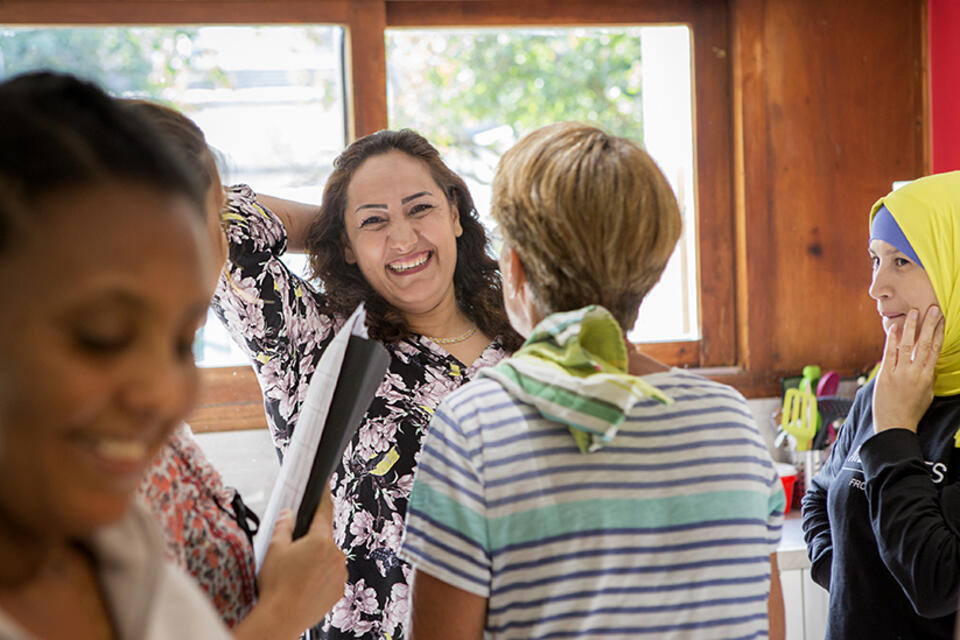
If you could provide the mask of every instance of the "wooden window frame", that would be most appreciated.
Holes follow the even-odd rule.
[[[235,0],[0,0],[0,24],[86,25],[161,24],[335,24],[345,28],[348,132],[351,140],[387,126],[385,29],[396,28],[526,26],[603,26],[649,24],[686,24],[691,28],[693,40],[694,142],[698,252],[698,290],[701,339],[692,341],[645,343],[641,348],[650,355],[671,365],[701,369],[717,379],[736,384],[746,393],[768,394],[773,382],[766,376],[746,376],[736,367],[735,242],[732,178],[733,142],[728,3],[691,0],[652,0],[641,3],[630,0],[530,0],[523,2],[496,0],[323,0],[277,0],[272,2]],[[250,366],[203,368],[200,402],[189,420],[197,432],[265,427],[260,389]]]
[[[732,147],[732,115],[730,101],[730,72],[727,51],[729,39],[726,3],[708,3],[686,0],[652,2],[559,0],[528,0],[524,2],[505,2],[501,0],[402,0],[387,3],[386,22],[387,28],[563,26],[603,26],[653,24],[686,24],[691,28],[693,43],[694,128],[698,257],[698,292],[701,335],[700,340],[644,343],[642,348],[649,355],[674,366],[703,368],[734,365],[736,356],[734,304],[734,227],[732,211],[731,169]]]

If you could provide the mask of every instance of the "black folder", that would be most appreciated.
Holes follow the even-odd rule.
[[[304,535],[308,530],[326,485],[340,461],[346,446],[356,433],[386,373],[390,359],[389,353],[377,340],[350,335],[320,441],[317,448],[305,490],[297,513],[293,536],[294,540]]]

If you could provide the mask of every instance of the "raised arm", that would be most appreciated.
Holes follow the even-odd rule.
[[[960,488],[955,481],[938,491],[928,469],[916,430],[933,397],[934,367],[943,341],[943,323],[938,309],[932,306],[925,315],[919,336],[914,344],[919,315],[916,311],[910,313],[900,333],[893,326],[888,332],[883,361],[874,392],[873,401],[875,436],[866,441],[861,449],[871,521],[884,563],[895,577],[918,614],[930,617],[947,615],[957,610],[957,598],[960,591],[960,505]]]
[[[257,200],[269,208],[279,218],[286,230],[287,236],[287,249],[292,252],[306,252],[306,236],[310,222],[318,214],[319,208],[313,205],[257,193]]]
[[[915,435],[905,430],[892,430],[877,435],[866,442],[861,449],[871,521],[882,559],[919,615],[936,618],[957,611],[960,590],[960,487],[955,483],[938,492],[925,465],[919,442]]]
[[[259,199],[247,185],[237,185],[226,190],[226,204],[222,214],[229,244],[229,257],[212,300],[212,306],[232,338],[252,361],[263,392],[267,418],[276,446],[282,450],[289,441],[309,378],[323,350],[333,337],[336,318],[327,311],[324,295],[289,269],[282,259],[288,244],[287,231],[281,218]]]

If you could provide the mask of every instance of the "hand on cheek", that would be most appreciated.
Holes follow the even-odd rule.
[[[944,321],[939,308],[934,305],[927,310],[917,332],[920,315],[916,309],[909,311],[901,332],[895,324],[888,327],[881,368],[877,376],[872,400],[874,429],[877,433],[894,428],[901,428],[916,432],[919,421],[930,405],[933,399],[934,369],[943,343]]]

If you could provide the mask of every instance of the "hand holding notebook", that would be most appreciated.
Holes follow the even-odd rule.
[[[325,487],[338,464],[346,446],[356,432],[387,370],[389,355],[381,344],[366,335],[364,306],[360,305],[347,320],[327,347],[313,375],[293,434],[254,543],[257,568],[261,567],[279,512],[286,508],[297,514],[294,535],[295,539],[306,533]]]

